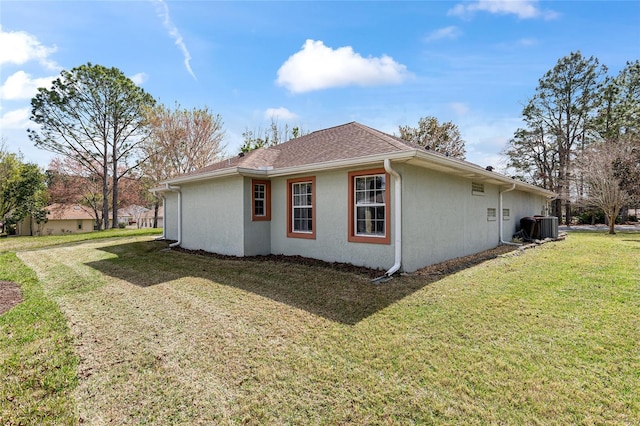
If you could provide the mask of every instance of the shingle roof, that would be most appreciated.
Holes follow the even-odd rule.
[[[48,212],[47,217],[48,220],[75,220],[94,219],[90,213],[87,207],[76,205],[52,204],[46,208]]]
[[[218,162],[205,167],[189,175],[196,175],[227,168],[266,169],[275,169],[320,163],[416,149],[415,147],[397,137],[384,133],[356,122],[346,124],[313,132],[295,139],[270,147],[256,149],[248,153]]]

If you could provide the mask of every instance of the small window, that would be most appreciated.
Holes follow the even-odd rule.
[[[472,194],[475,195],[484,195],[485,191],[484,190],[484,183],[472,182]]]
[[[504,210],[503,208],[503,220],[509,220],[510,218],[510,209],[505,208]]]
[[[497,219],[497,215],[496,208],[488,208],[487,211],[487,220],[490,221],[494,221]]]
[[[77,228],[78,230],[82,230],[83,229],[82,227],[83,223],[82,225],[82,220],[78,220],[77,223]]]
[[[270,181],[256,180],[252,180],[252,221],[267,221],[271,220],[271,204]]]
[[[305,178],[291,179],[287,180],[287,201],[288,205],[287,214],[287,237],[315,239],[315,177]]]

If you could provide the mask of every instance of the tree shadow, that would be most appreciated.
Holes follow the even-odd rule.
[[[372,284],[371,275],[361,268],[348,269],[338,264],[326,263],[303,258],[295,259],[272,256],[261,258],[235,258],[187,253],[167,249],[168,243],[160,241],[146,241],[107,246],[99,249],[116,255],[112,258],[91,262],[87,265],[109,276],[123,280],[133,285],[147,287],[170,282],[185,277],[201,278],[256,294],[340,323],[353,325],[456,270],[450,270],[445,274],[398,277],[381,284]],[[465,268],[472,265],[467,261]]]

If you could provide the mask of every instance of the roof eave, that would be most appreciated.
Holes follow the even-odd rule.
[[[416,159],[450,170],[455,170],[459,172],[459,176],[469,179],[475,179],[501,185],[511,185],[516,184],[516,189],[537,193],[546,197],[554,197],[558,195],[551,191],[512,178],[497,172],[487,170],[475,164],[466,162],[426,151],[417,150]]]

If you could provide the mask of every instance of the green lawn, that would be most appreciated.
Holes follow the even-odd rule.
[[[2,254],[0,279],[19,281],[28,301],[0,317],[0,374],[14,374],[17,380],[0,383],[1,423],[5,423],[174,424],[250,423],[255,424],[637,424],[640,412],[640,233],[620,233],[613,235],[582,233],[514,255],[495,259],[434,281],[423,276],[401,277],[381,285],[371,285],[366,277],[329,268],[268,261],[223,260],[171,251],[148,236],[127,236],[46,247]],[[17,337],[30,320],[44,336]],[[21,373],[19,362],[35,366]],[[31,299],[43,305],[25,309]],[[36,311],[40,319],[29,318]],[[38,407],[50,407],[41,414]]]

